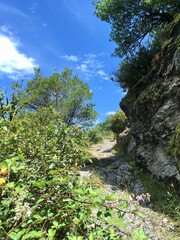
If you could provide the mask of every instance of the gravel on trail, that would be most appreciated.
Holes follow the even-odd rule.
[[[153,210],[153,203],[151,202],[150,195],[146,192],[144,187],[137,175],[129,165],[113,153],[112,151],[115,141],[105,140],[103,142],[92,146],[89,151],[92,157],[92,163],[88,164],[85,168],[80,171],[80,176],[83,182],[87,179],[91,179],[94,173],[98,173],[98,174],[103,181],[103,192],[106,194],[114,194],[118,196],[122,199],[125,198],[128,203],[128,208],[127,206],[126,211],[131,213],[126,213],[124,217],[124,223],[129,223],[125,229],[123,227],[124,236],[123,233],[120,239],[133,239],[126,236],[132,236],[133,231],[136,229],[142,229],[148,240],[176,240],[180,239],[180,238],[174,237],[174,226],[172,221],[168,217]],[[136,214],[132,214],[134,208],[136,208],[139,213],[142,213],[142,216]]]

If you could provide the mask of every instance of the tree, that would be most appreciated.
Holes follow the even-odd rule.
[[[122,57],[122,56],[127,54],[132,53],[137,50],[142,43],[148,40],[147,36],[152,36],[153,33],[154,37],[164,26],[173,21],[175,15],[179,13],[180,7],[180,1],[174,0],[161,0],[163,1],[155,0],[99,0],[94,3],[96,8],[95,15],[103,21],[109,22],[112,26],[112,30],[110,35],[110,39],[116,42],[118,46],[115,50],[115,55]]]
[[[92,108],[95,106],[91,102],[92,97],[92,93],[89,88],[88,85],[80,80],[77,75],[72,76],[72,70],[65,68],[61,74],[55,72],[49,77],[43,77],[41,73],[40,69],[35,69],[35,76],[32,80],[28,81],[24,89],[17,92],[17,96],[19,105],[24,109],[31,111],[35,111],[40,108],[47,108],[51,107],[57,110],[61,114],[63,121],[69,125],[76,124],[87,125],[94,121],[97,115],[96,111]]]

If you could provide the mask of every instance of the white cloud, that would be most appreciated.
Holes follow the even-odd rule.
[[[97,73],[101,78],[105,80],[109,80],[110,79],[108,75],[107,76],[107,72],[106,74],[103,70],[99,70]]]
[[[106,116],[114,115],[116,112],[112,111],[110,111],[106,113]]]
[[[77,69],[82,71],[83,72],[87,73],[89,71],[87,67],[87,64],[83,63],[84,64],[80,64],[78,67],[77,65]]]
[[[107,76],[107,75],[103,70],[99,70],[97,73],[98,75],[103,76]]]
[[[20,44],[20,42],[13,38],[11,33],[11,36],[8,36],[2,33],[0,33],[0,71],[8,75],[9,77],[14,79],[27,74],[32,74],[33,72],[33,68],[36,66],[35,61],[32,57],[28,57],[24,54],[20,52],[18,48]],[[7,33],[8,29],[6,29]],[[5,26],[4,29],[5,31]]]
[[[80,64],[76,66],[76,69],[81,71],[85,76],[88,79],[92,78],[96,78],[98,77],[105,80],[108,80],[109,78],[108,74],[103,70],[104,66],[103,62],[100,61],[99,58],[100,55],[98,53],[97,55],[93,54],[89,53],[91,54],[85,54],[82,58]]]
[[[79,60],[79,58],[77,56],[73,55],[64,55],[66,56],[61,56],[61,58],[63,58],[69,61],[78,62]]]

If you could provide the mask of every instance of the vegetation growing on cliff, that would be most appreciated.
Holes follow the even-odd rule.
[[[143,0],[139,1],[135,0],[125,0],[121,1],[115,0],[110,1],[108,0],[100,0],[95,3],[96,9],[95,14],[103,21],[105,21],[111,24],[112,28],[110,36],[111,40],[115,41],[117,45],[115,51],[115,55],[122,57],[123,56],[127,56],[120,65],[119,69],[115,72],[113,80],[119,82],[121,87],[125,89],[128,89],[132,87],[147,74],[151,66],[151,62],[154,54],[166,39],[167,35],[168,27],[174,20],[180,9],[180,3],[175,0],[158,1],[154,0],[149,0],[147,1]]]
[[[177,159],[179,159],[180,162],[180,127],[180,123],[179,123],[176,128],[175,131],[175,132],[172,137],[169,143],[168,150],[169,155],[176,158]],[[179,161],[179,164],[178,169],[180,169],[180,163]]]
[[[119,56],[125,55],[128,53],[133,53],[142,44],[144,40],[148,42],[146,37],[149,36],[153,37],[163,28],[169,23],[173,21],[175,15],[179,13],[180,5],[179,1],[173,0],[155,1],[157,0],[125,0],[121,1],[117,0],[100,0],[95,2],[96,10],[95,14],[103,21],[110,23],[112,27],[111,35],[110,36],[112,40],[116,42],[118,46],[115,50],[115,54]]]
[[[151,50],[147,48],[143,47],[141,47],[139,51],[134,55],[130,57],[128,57],[121,63],[119,68],[118,70],[114,72],[114,76],[113,81],[119,82],[120,86],[124,89],[128,89],[135,85],[135,84],[145,76],[150,69],[151,68],[151,64],[152,57],[154,52]]]

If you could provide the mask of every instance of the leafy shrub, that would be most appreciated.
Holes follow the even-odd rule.
[[[112,133],[110,129],[110,116],[108,116],[105,120],[89,130],[88,132],[88,136],[90,144],[95,144],[102,141],[102,140],[106,138],[107,139],[112,138]]]
[[[95,144],[103,140],[103,135],[100,127],[99,126],[95,126],[97,127],[91,128],[88,132],[88,136],[89,142]]]
[[[125,128],[127,120],[127,118],[125,114],[122,110],[118,110],[112,117],[111,115],[110,122],[110,128],[113,133],[118,133],[122,132]]]
[[[67,240],[96,239],[119,239],[123,225],[123,218],[125,210],[121,210],[121,208],[113,208],[110,202],[118,199],[113,195],[106,196],[102,194],[100,190],[92,187],[90,183],[86,184],[80,181],[78,171],[81,164],[87,159],[85,149],[86,144],[84,132],[75,126],[69,127],[62,123],[57,112],[52,109],[43,108],[35,112],[27,113],[20,117],[16,116],[11,121],[4,119],[0,119],[0,192],[1,196],[0,203],[0,239],[24,240],[29,239],[54,240],[69,239]],[[122,208],[127,206],[125,201]]]
[[[1,152],[0,157],[1,167],[7,168],[10,172],[6,179],[7,184],[2,188],[0,208],[0,229],[1,227],[0,236],[2,240],[4,236],[8,236],[12,239],[20,239],[20,236],[24,236],[23,239],[33,238],[44,239],[45,236],[62,236],[71,229],[72,220],[70,220],[72,216],[70,206],[66,207],[66,200],[71,194],[73,187],[78,187],[76,182],[77,176],[75,169],[86,159],[84,147],[85,144],[84,139],[83,132],[74,127],[68,128],[60,121],[56,121],[55,125],[53,116],[46,112],[48,109],[42,109],[35,113],[29,113],[20,119],[16,118],[11,122],[1,119],[0,124],[0,146]],[[61,223],[58,223],[59,219],[62,219]],[[52,117],[48,120],[47,115]],[[57,117],[55,112],[54,117]],[[66,215],[63,219],[63,214]]]
[[[117,81],[123,89],[127,89],[131,88],[141,79],[147,74],[150,69],[153,55],[153,51],[148,49],[149,48],[141,47],[138,53],[133,56],[127,57],[121,64],[118,70],[114,73],[114,77],[115,77],[113,80]]]

